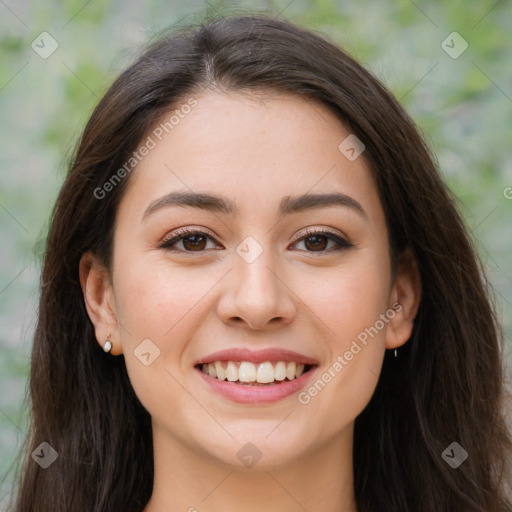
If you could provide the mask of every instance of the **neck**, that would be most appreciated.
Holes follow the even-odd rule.
[[[354,494],[352,461],[353,423],[329,443],[322,446],[312,446],[307,453],[281,464],[272,466],[264,464],[264,457],[251,468],[227,464],[203,452],[191,449],[178,440],[170,436],[168,432],[153,424],[154,461],[154,482],[152,498],[142,512],[238,512],[242,509],[246,512],[258,512],[264,509],[268,512],[295,512],[307,510],[321,510],[325,512],[357,512]]]

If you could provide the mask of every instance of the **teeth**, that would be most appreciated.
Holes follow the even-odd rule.
[[[286,375],[289,380],[291,380],[295,377],[296,369],[296,363],[292,362],[290,362],[289,364],[288,362],[287,368]]]
[[[275,380],[281,381],[285,379],[286,377],[286,363],[280,361],[276,364],[275,371]]]
[[[235,364],[231,361],[229,361],[227,365],[226,376],[228,381],[229,381],[233,382],[238,380],[238,369]]]
[[[225,380],[226,378],[226,372],[222,366],[221,362],[220,361],[216,361],[215,363],[216,377],[220,380]]]
[[[301,376],[304,372],[305,365],[300,363],[280,361],[274,364],[269,361],[258,364],[244,361],[240,362],[230,361],[226,362],[216,361],[213,363],[204,363],[202,366],[202,371],[211,377],[231,382],[252,383],[269,384],[275,381],[292,380]]]
[[[256,378],[257,382],[262,383],[269,383],[274,381],[274,369],[271,362],[265,362],[264,363],[260,363],[257,370],[257,374]]]
[[[241,362],[238,370],[239,380],[242,382],[252,382],[256,381],[256,369],[254,364],[249,362]]]

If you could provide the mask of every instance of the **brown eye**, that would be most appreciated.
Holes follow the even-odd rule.
[[[316,251],[317,250],[322,250],[326,248],[328,244],[329,239],[327,237],[320,235],[314,235],[308,237],[304,239],[305,243],[305,246],[309,249]]]
[[[204,232],[196,230],[184,229],[179,231],[169,239],[164,241],[159,247],[174,252],[182,252],[186,253],[197,252],[204,252],[207,248],[208,240],[215,241],[211,236]],[[304,242],[306,252],[323,253],[328,253],[348,248],[354,246],[350,242],[336,234],[328,231],[309,231],[293,245]],[[330,241],[334,243],[334,247],[328,249]]]
[[[202,231],[182,230],[173,237],[163,242],[160,246],[162,248],[177,252],[201,252],[205,250],[207,245],[208,239],[212,240],[214,239]],[[177,245],[181,243],[181,247]]]
[[[186,237],[182,237],[182,242],[184,247],[188,250],[195,251],[204,249],[206,245],[206,237],[198,234],[196,235],[191,235]]]
[[[353,246],[354,245],[338,235],[328,231],[311,231],[306,233],[306,235],[299,239],[296,243],[303,242],[307,252],[317,252],[321,253],[337,251]],[[335,242],[333,243],[339,247],[326,250],[330,242]]]

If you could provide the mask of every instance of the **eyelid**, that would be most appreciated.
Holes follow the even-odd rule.
[[[338,244],[337,248],[324,251],[304,251],[310,253],[326,254],[346,248],[355,246],[350,242],[348,237],[333,230],[328,228],[316,228],[308,227],[303,230],[295,237],[291,243],[293,245],[304,240],[309,236],[320,235],[328,238]],[[188,236],[192,236],[196,234],[205,235],[219,245],[214,234],[206,228],[202,227],[189,227],[179,228],[172,232],[171,236],[165,237],[159,245],[160,248],[171,250],[170,246],[180,241]],[[176,252],[188,254],[193,254],[195,251],[188,251],[172,249]],[[207,252],[204,250],[196,252],[201,253]]]
[[[309,235],[311,236],[316,235],[324,235],[329,234],[335,237],[335,238],[342,239],[349,243],[348,237],[335,231],[328,228],[321,228],[309,227],[299,232],[299,233],[293,240],[292,244],[297,242],[301,240]]]
[[[325,237],[330,241],[332,241],[337,245],[336,247],[321,251],[301,251],[309,256],[318,257],[339,253],[339,252],[353,247],[358,244],[353,244],[347,236],[327,228],[306,228],[305,230],[301,231],[291,244],[292,246],[305,240],[310,237],[317,235]]]
[[[187,236],[191,236],[195,234],[205,234],[209,236],[214,239],[218,237],[211,231],[206,228],[202,227],[186,226],[188,227],[178,228],[167,234],[160,243],[160,245],[164,244],[170,241],[178,238],[181,236],[185,237]]]

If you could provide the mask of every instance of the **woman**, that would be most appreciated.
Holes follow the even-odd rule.
[[[257,511],[347,511],[482,512],[511,510],[504,483],[512,444],[504,413],[505,395],[501,337],[475,250],[428,151],[413,122],[384,87],[346,53],[315,34],[282,20],[261,16],[218,18],[158,40],[114,82],[92,114],[56,203],[46,249],[30,379],[32,421],[15,511]]]

